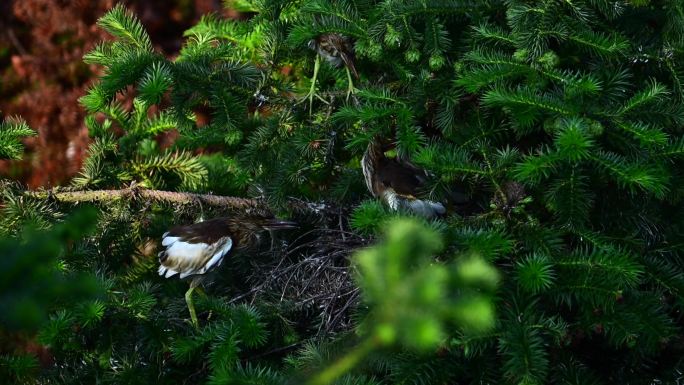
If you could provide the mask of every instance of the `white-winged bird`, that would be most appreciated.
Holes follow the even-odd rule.
[[[190,287],[186,293],[185,297],[193,325],[197,327],[198,323],[192,299],[192,294],[195,288],[199,286],[211,271],[215,270],[232,251],[248,248],[256,243],[262,231],[268,230],[292,228],[296,227],[295,223],[266,217],[222,217],[187,225],[175,227],[162,235],[162,245],[164,249],[158,254],[160,265],[158,271],[160,275],[169,278],[178,274],[181,279],[190,279]]]
[[[389,158],[385,155],[385,146],[381,143],[381,139],[376,136],[370,142],[362,158],[361,163],[363,173],[367,187],[373,196],[381,199],[393,210],[407,210],[424,217],[429,218],[444,214],[446,210],[442,203],[417,198],[428,180],[429,175],[426,171],[399,157]]]
[[[315,60],[314,69],[314,73],[309,93],[307,97],[310,103],[310,109],[315,93],[315,85],[320,64],[320,57],[322,57],[335,68],[345,67],[348,81],[347,99],[354,90],[352,73],[357,80],[359,76],[354,64],[354,49],[352,40],[350,38],[337,33],[326,33],[308,41],[308,47],[318,53]]]

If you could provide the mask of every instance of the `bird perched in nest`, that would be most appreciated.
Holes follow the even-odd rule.
[[[442,203],[428,200],[418,199],[417,196],[427,182],[429,175],[426,171],[399,157],[389,158],[385,155],[385,148],[378,137],[374,137],[370,142],[362,158],[361,163],[363,173],[367,187],[373,196],[381,199],[393,210],[406,210],[427,218],[438,216],[446,213],[446,209]]]
[[[208,273],[218,268],[231,251],[243,249],[256,244],[260,233],[265,230],[286,229],[296,227],[295,223],[267,217],[253,217],[239,218],[221,217],[188,225],[175,227],[163,234],[162,239],[163,250],[158,254],[160,265],[158,273],[168,279],[178,274],[181,279],[190,279],[190,287],[186,293],[185,298],[190,314],[193,325],[197,327],[198,322],[192,299],[192,293],[206,278]]]
[[[335,68],[339,68],[344,65],[348,80],[347,99],[354,90],[353,81],[351,76],[352,73],[357,80],[359,76],[354,64],[354,50],[353,43],[351,39],[338,33],[326,33],[308,41],[308,47],[318,53],[315,60],[313,77],[310,90],[307,96],[311,105],[315,91],[315,85],[318,72],[320,65],[320,57],[323,58]]]

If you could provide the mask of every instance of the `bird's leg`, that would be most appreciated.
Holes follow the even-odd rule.
[[[202,286],[198,286],[195,288],[195,292],[197,292],[205,297],[208,297],[207,293],[204,290]],[[213,314],[211,310],[209,310],[207,317],[207,321],[211,318],[212,314]]]
[[[316,85],[317,77],[320,67],[320,56],[316,55],[315,59],[314,68],[314,73],[312,78],[311,83],[310,89],[307,95],[301,100],[303,101],[308,99],[309,105],[310,114],[312,113],[313,97],[315,96],[325,103],[328,103],[322,98],[316,94],[315,89]]]
[[[309,100],[310,114],[312,113],[313,95],[314,97],[317,77],[318,72],[320,68],[320,56],[316,54],[314,66],[314,71],[309,92],[307,96]]]
[[[192,294],[195,289],[195,288],[192,284],[185,294],[185,298],[191,318],[191,321],[194,327],[197,328],[199,327],[198,320],[196,314],[192,297]]]
[[[346,100],[348,101],[351,94],[355,93],[355,89],[353,84],[353,80],[349,68],[345,65],[345,69],[348,80],[348,87],[346,96]]]

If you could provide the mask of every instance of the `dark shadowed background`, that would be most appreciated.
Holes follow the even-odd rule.
[[[10,176],[26,183],[32,188],[62,184],[79,171],[88,143],[88,134],[83,122],[84,112],[77,99],[83,95],[100,69],[83,63],[82,56],[108,36],[95,25],[97,18],[120,1],[111,0],[4,0],[0,2],[0,117],[20,115],[40,134],[27,140],[27,156],[21,161],[0,161],[0,175]],[[183,31],[196,22],[201,15],[212,12],[225,12],[220,0],[127,0],[122,2],[135,12],[151,35],[154,45],[171,57],[181,48]]]

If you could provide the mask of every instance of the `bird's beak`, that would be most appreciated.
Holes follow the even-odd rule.
[[[264,225],[263,226],[266,230],[285,229],[287,229],[298,228],[298,224],[294,222],[275,219]]]

